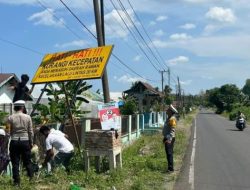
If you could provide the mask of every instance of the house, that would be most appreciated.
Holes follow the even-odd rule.
[[[17,84],[20,81],[17,76],[13,73],[0,73],[0,110],[8,113],[12,113],[12,109],[13,107],[12,102],[14,95],[15,91],[12,89],[10,87]],[[29,107],[30,102],[25,103],[27,104],[26,107],[28,106]],[[32,98],[30,95],[30,100],[32,100]]]
[[[15,83],[18,83],[19,81],[15,74],[11,73],[1,73],[0,76],[0,110],[8,113],[12,113],[12,108],[13,108],[12,104],[12,100],[14,96],[14,91],[12,89],[8,88]]]
[[[123,94],[129,96],[129,97],[133,97],[138,101],[139,109],[140,112],[150,111],[150,110],[152,106],[152,102],[153,102],[156,100],[160,100],[163,96],[163,94],[162,93],[158,91],[149,84],[141,81],[137,81],[131,88],[123,92]]]
[[[12,100],[14,96],[14,91],[8,88],[12,85],[19,82],[19,80],[16,76],[15,74],[5,74],[1,73],[0,76],[0,104],[8,104],[12,103]]]

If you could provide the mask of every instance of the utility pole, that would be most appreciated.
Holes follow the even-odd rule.
[[[165,94],[164,91],[164,73],[169,71],[162,70],[164,71],[160,71],[161,75],[162,89],[162,93]]]
[[[104,35],[105,37],[104,30],[104,19],[103,4],[103,0],[101,0],[101,15],[100,13],[99,0],[93,0],[94,7],[95,19],[96,25],[96,29],[98,45],[99,47],[101,46],[105,46],[105,40]],[[104,102],[106,103],[110,102],[109,86],[107,73],[107,69],[105,67],[104,72],[104,73],[102,77],[102,85],[104,98]]]
[[[178,106],[179,107],[180,107],[181,97],[181,88],[179,78],[177,75],[178,87],[177,88],[178,96],[177,94],[178,100],[177,98]]]
[[[169,67],[167,72],[168,74],[168,85],[170,88],[170,68]]]
[[[183,116],[185,119],[185,96],[184,89],[182,89],[182,104]]]

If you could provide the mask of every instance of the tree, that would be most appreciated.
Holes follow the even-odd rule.
[[[242,91],[244,94],[250,96],[250,79],[247,79],[244,86],[243,85]]]
[[[233,110],[232,109],[233,104],[239,102],[240,92],[239,88],[236,85],[232,84],[227,84],[222,86],[221,86],[220,90],[222,101],[223,101],[225,110],[229,111]]]
[[[173,100],[173,97],[171,95],[172,90],[170,86],[166,85],[165,84],[164,91],[164,103],[167,105],[171,104]]]
[[[132,115],[136,113],[137,109],[137,105],[136,101],[133,97],[125,96],[127,97],[123,97],[124,104],[121,108],[120,106],[120,111],[122,115]]]
[[[221,113],[226,110],[227,111],[231,111],[233,107],[233,103],[234,104],[239,102],[240,92],[239,88],[236,85],[232,84],[226,84],[218,88],[216,88],[209,90],[206,91],[206,94],[208,94],[208,102],[211,104],[216,106],[218,114],[219,113]]]

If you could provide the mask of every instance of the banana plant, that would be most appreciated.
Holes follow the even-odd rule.
[[[54,122],[58,122],[62,123],[68,118],[69,114],[68,108],[65,96],[65,92],[68,96],[69,102],[71,106],[71,112],[74,118],[75,117],[79,117],[83,115],[87,111],[82,111],[81,112],[80,107],[83,102],[88,103],[90,102],[82,96],[82,93],[92,87],[92,85],[88,85],[86,82],[74,81],[69,81],[64,83],[65,89],[63,87],[63,83],[56,83],[56,85],[48,84],[47,88],[44,91],[48,97],[48,101],[49,101],[48,105],[46,105],[40,104],[36,105],[36,109],[40,112],[40,116],[42,121],[42,123]]]

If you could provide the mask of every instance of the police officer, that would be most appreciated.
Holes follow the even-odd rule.
[[[178,112],[174,106],[172,105],[171,104],[167,110],[167,120],[164,125],[162,133],[163,135],[163,143],[165,144],[165,148],[168,164],[168,172],[173,172],[174,170],[173,152],[174,145],[175,139],[175,130],[177,125],[177,121],[175,116]]]
[[[27,171],[27,173],[30,179],[33,177],[33,172],[31,162],[31,149],[33,145],[33,134],[32,121],[30,116],[26,114],[23,113],[25,109],[25,101],[21,100],[17,100],[19,101],[14,102],[14,107],[15,113],[8,118],[8,122],[10,126],[10,135],[11,139],[10,146],[10,155],[12,166],[12,170],[14,185],[16,186],[20,186],[20,178],[19,171],[20,159],[22,159],[24,165]]]

